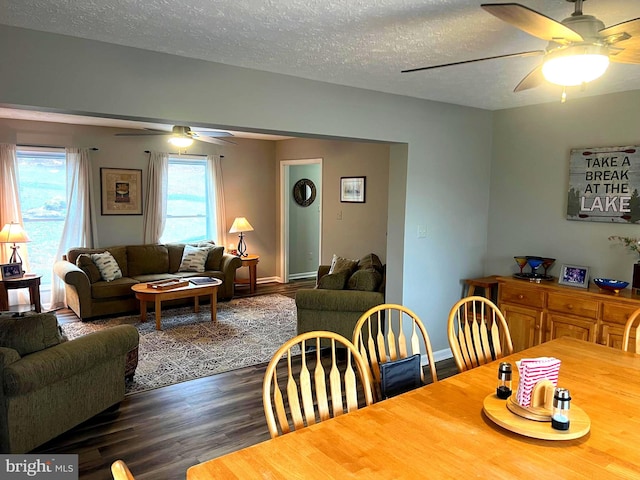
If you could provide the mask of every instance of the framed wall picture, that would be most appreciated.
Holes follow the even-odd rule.
[[[562,265],[558,279],[558,283],[563,285],[572,286],[583,288],[588,288],[589,282],[589,267],[572,265]]]
[[[7,280],[11,279],[20,278],[23,276],[22,265],[21,263],[11,263],[7,264],[0,264],[0,272],[2,280]]]
[[[142,215],[142,170],[136,169],[121,169],[101,168],[101,211],[102,215]]]
[[[344,203],[365,203],[366,177],[341,177],[340,182],[340,201]]]

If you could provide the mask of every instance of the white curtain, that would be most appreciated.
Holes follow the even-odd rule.
[[[207,178],[207,190],[210,196],[207,203],[207,235],[219,245],[226,246],[227,236],[227,226],[226,221],[224,191],[221,159],[221,155],[208,155],[206,178]]]
[[[150,152],[149,157],[146,204],[145,207],[144,230],[143,243],[148,244],[159,243],[165,224],[167,205],[168,165],[169,153],[157,152]]]
[[[89,148],[66,148],[66,177],[67,205],[66,218],[56,256],[57,261],[73,247],[93,247],[96,243],[96,220],[93,207],[93,190],[90,186],[92,182],[92,173]],[[63,307],[66,303],[64,296],[64,285],[57,275],[53,274],[50,309]]]
[[[12,144],[0,144],[0,229],[6,224],[12,222],[16,222],[20,224],[24,227],[20,206],[18,183],[18,169],[16,153],[16,145]],[[22,303],[28,302],[28,296],[24,293],[23,289],[9,291],[9,304]],[[0,244],[0,263],[7,263],[11,255],[12,251],[9,244]],[[23,266],[23,270],[29,271],[29,263],[26,244],[20,245],[20,255],[22,259]]]

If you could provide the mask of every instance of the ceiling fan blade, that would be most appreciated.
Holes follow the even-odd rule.
[[[197,135],[192,138],[196,139],[196,140],[219,145],[236,145],[236,143],[231,141],[221,138],[202,136]]]
[[[401,71],[401,73],[407,73],[425,70],[427,70],[445,67],[465,64],[489,60],[504,58],[522,57],[543,55],[545,52],[542,50],[534,50],[536,51],[531,51],[509,54],[494,56],[456,62],[451,63],[425,67],[420,67]]]
[[[169,135],[172,133],[168,132],[142,132],[138,133],[117,133],[113,136],[152,136],[165,135]]]
[[[489,13],[529,34],[544,40],[551,41],[562,44],[584,41],[582,36],[578,33],[559,22],[553,19],[522,5],[515,3],[504,3],[502,4],[481,4],[482,8]]]
[[[636,40],[640,39],[640,18],[630,20],[603,29],[599,31],[600,35],[610,44],[616,43],[622,41],[628,40],[632,38]]]
[[[535,68],[521,80],[517,86],[515,87],[514,92],[518,92],[529,89],[536,88],[544,82],[544,77],[542,74],[542,64],[541,64]]]
[[[208,129],[202,129],[195,127],[190,130],[200,136],[215,137],[233,137],[234,135],[229,132],[225,131],[220,131]]]
[[[625,49],[617,53],[611,51],[609,57],[611,62],[630,64],[640,64],[640,50],[634,49]]]

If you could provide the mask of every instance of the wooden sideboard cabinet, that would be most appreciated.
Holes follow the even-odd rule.
[[[617,294],[601,290],[592,283],[588,289],[559,285],[556,280],[539,283],[533,283],[511,277],[496,277],[499,283],[498,296],[498,304],[508,323],[515,352],[520,351],[546,341],[564,336],[568,336],[617,348],[621,348],[624,327],[629,316],[640,307],[640,295],[635,294],[628,288]],[[630,340],[630,347],[633,351],[634,342]]]

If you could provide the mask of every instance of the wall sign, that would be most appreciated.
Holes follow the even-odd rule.
[[[567,219],[572,220],[626,223],[640,223],[640,146],[624,146],[622,147],[613,147],[578,149],[572,149],[570,154],[569,185],[567,208]]]

